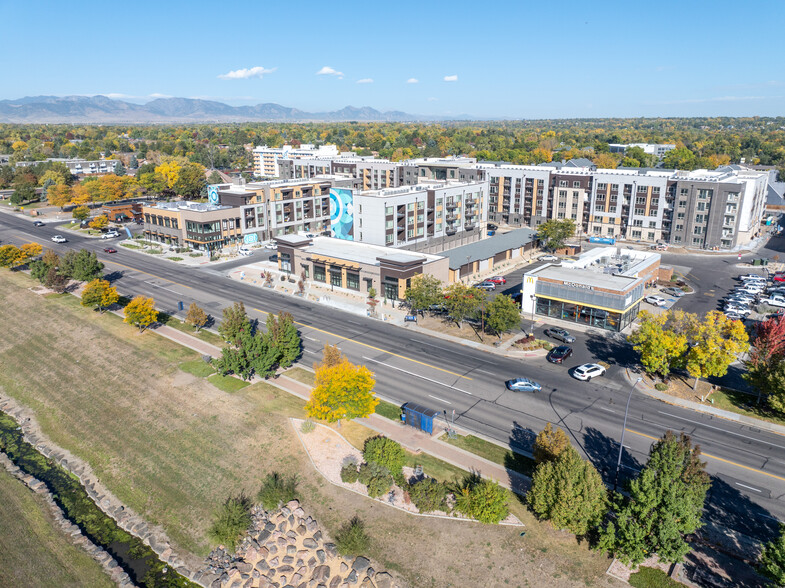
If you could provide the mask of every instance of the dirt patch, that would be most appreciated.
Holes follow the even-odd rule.
[[[426,314],[425,318],[418,316],[418,326],[437,332],[442,333],[488,345],[494,345],[498,343],[502,345],[514,337],[520,337],[520,332],[516,331],[503,334],[501,338],[491,334],[482,333],[480,325],[474,326],[463,322],[460,328],[456,326],[455,322],[445,318],[436,316],[431,316]]]

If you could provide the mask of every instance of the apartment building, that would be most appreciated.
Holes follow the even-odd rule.
[[[647,154],[656,156],[661,160],[667,152],[676,148],[676,144],[659,144],[637,143],[633,144],[609,144],[609,149],[611,153],[626,153],[627,150],[632,147],[639,147]]]
[[[559,220],[570,219],[574,221],[578,234],[586,233],[588,227],[590,202],[594,172],[596,168],[590,160],[581,158],[565,162],[553,162],[537,166],[550,170],[548,191],[544,195],[542,200],[535,199],[532,218],[535,227],[549,220]]]
[[[400,247],[471,232],[479,232],[481,223],[487,222],[488,206],[488,181],[469,182],[432,182],[392,189],[359,191],[353,195],[354,227],[353,240],[362,242],[393,247]]]
[[[45,162],[59,162],[65,164],[73,175],[81,176],[86,175],[97,175],[115,173],[121,162],[113,159],[103,160],[70,159],[60,158],[47,158]],[[22,161],[15,164],[16,167],[30,167],[44,162],[41,161]]]
[[[477,170],[483,172],[489,183],[489,201],[488,222],[508,224],[514,226],[534,226],[535,209],[539,206],[540,216],[544,216],[543,209],[549,187],[550,170],[537,166],[522,166],[499,163],[481,163],[476,166]]]
[[[175,201],[143,206],[142,212],[144,220],[144,235],[148,240],[179,247],[188,247],[201,251],[214,251],[226,246],[239,243],[242,239],[241,219],[239,209],[227,206],[181,201]]]
[[[376,190],[417,184],[418,180],[417,166],[407,163],[401,163],[370,157],[343,157],[338,159],[330,158],[309,158],[289,160],[279,160],[279,166],[282,179],[304,179],[326,174],[343,176],[357,179],[359,188],[365,190]]]
[[[278,148],[263,146],[259,146],[253,149],[254,174],[260,177],[277,178],[281,176],[279,165],[280,160],[289,159],[312,158],[339,158],[341,154],[335,145],[316,146],[311,144],[303,144],[299,147],[288,145]]]

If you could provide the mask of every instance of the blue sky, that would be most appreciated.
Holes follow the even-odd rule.
[[[422,114],[515,118],[637,116],[785,115],[785,0],[763,0],[748,9],[740,2],[683,0],[646,3],[596,1],[531,2],[353,1],[326,2],[290,1],[213,2],[169,0],[124,2],[0,0],[0,16],[4,39],[0,100],[33,95],[101,94],[142,103],[159,96],[198,97],[236,105],[272,102],[309,111],[330,111],[349,105]]]

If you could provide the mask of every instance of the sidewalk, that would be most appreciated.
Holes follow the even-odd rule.
[[[459,468],[480,473],[485,477],[498,481],[500,485],[510,489],[519,494],[524,494],[530,485],[529,478],[495,463],[442,441],[436,436],[431,436],[401,423],[392,421],[377,414],[373,414],[368,417],[356,419],[357,422],[400,443],[414,453],[426,453]],[[221,355],[221,349],[193,336],[168,326],[162,325],[152,330],[157,334],[194,350],[201,354],[216,357]],[[311,387],[280,373],[276,378],[265,380],[254,377],[251,382],[265,382],[304,400],[310,400]]]
[[[666,403],[683,407],[698,412],[708,414],[754,427],[785,436],[785,426],[724,410],[703,404],[669,395],[659,391],[653,387],[644,379],[637,385],[636,389],[651,397]],[[635,381],[637,375],[629,370],[629,368],[625,368],[624,374],[627,381],[631,386]]]

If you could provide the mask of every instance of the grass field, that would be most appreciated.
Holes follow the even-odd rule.
[[[444,441],[496,463],[530,477],[532,476],[536,463],[531,459],[519,454],[513,452],[509,449],[472,435],[459,435],[452,439],[444,437]]]
[[[0,469],[0,547],[0,586],[58,586],[67,587],[88,586],[102,588],[114,585],[98,564],[81,549],[73,544],[55,524],[48,506],[38,496],[4,470]]]
[[[315,382],[315,376],[314,372],[305,369],[300,367],[293,367],[284,372],[284,376],[285,375],[304,384],[311,386],[314,386]]]
[[[140,333],[109,313],[102,315],[82,308],[73,296],[39,297],[27,289],[33,284],[27,276],[0,270],[0,376],[0,389],[33,409],[44,433],[56,443],[89,462],[103,484],[151,523],[160,525],[178,547],[201,557],[213,547],[205,534],[213,511],[226,497],[241,490],[255,494],[264,475],[273,470],[297,475],[304,506],[330,535],[355,514],[365,521],[372,541],[368,554],[380,568],[398,572],[412,587],[486,585],[539,586],[546,577],[551,588],[614,585],[604,574],[608,559],[575,542],[573,537],[536,522],[517,501],[512,507],[527,525],[526,538],[520,538],[520,529],[410,516],[331,485],[313,469],[288,420],[289,416],[303,417],[303,401],[261,382],[229,394],[177,366],[201,360],[198,355],[150,332]],[[449,480],[452,467],[425,456],[415,458],[430,475]],[[361,429],[346,432],[357,444],[366,432]]]
[[[207,380],[212,384],[221,390],[228,393],[234,393],[250,385],[250,383],[229,375],[215,374],[208,376]]]

